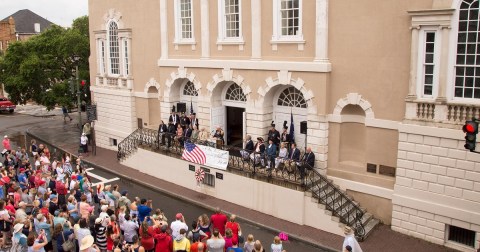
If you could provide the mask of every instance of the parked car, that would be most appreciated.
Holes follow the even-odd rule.
[[[6,98],[4,97],[0,97],[0,112],[8,111],[9,113],[13,113],[16,107],[16,105],[14,104]]]

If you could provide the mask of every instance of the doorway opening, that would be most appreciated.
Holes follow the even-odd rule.
[[[243,140],[243,126],[244,128],[243,121],[244,120],[243,116],[246,108],[228,107],[227,105],[226,110],[227,117],[226,124],[226,141],[228,145],[242,148]]]

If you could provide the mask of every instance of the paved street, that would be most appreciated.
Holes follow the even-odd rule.
[[[342,237],[305,226],[295,224],[255,211],[195,192],[165,181],[144,174],[125,166],[119,164],[116,158],[116,152],[104,149],[98,147],[96,156],[90,156],[86,158],[93,169],[89,171],[94,176],[94,184],[102,180],[111,183],[119,184],[121,188],[129,190],[131,196],[138,195],[154,199],[154,206],[159,207],[167,213],[167,217],[172,218],[176,212],[183,210],[188,222],[202,213],[210,213],[213,207],[218,206],[228,212],[236,213],[239,217],[245,234],[252,233],[265,244],[270,244],[272,238],[280,231],[286,231],[290,236],[299,238],[304,241],[293,240],[285,245],[287,251],[323,251],[308,244],[312,243],[339,250],[343,241]],[[40,118],[16,113],[12,115],[0,114],[0,135],[7,133],[11,134],[27,129],[33,134],[44,140],[54,143],[60,148],[73,153],[77,153],[79,132],[75,125],[75,121],[64,123],[62,118],[58,116],[47,118]],[[365,251],[455,251],[392,231],[388,226],[380,225],[366,241],[360,244]]]

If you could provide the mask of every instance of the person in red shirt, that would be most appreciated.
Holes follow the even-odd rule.
[[[222,213],[220,208],[217,207],[215,212],[216,213],[211,216],[210,221],[212,224],[212,228],[214,229],[218,229],[221,235],[224,236],[225,236],[225,226],[228,220],[226,215]]]
[[[173,239],[167,232],[168,225],[162,225],[160,229],[160,233],[156,234],[154,234],[154,238],[156,242],[155,251],[156,252],[173,252]],[[155,223],[154,228],[158,228],[159,227],[161,222],[156,220],[154,221]]]
[[[205,243],[198,241],[194,243],[193,243],[190,248],[190,252],[204,252],[206,251],[206,247],[207,247]]]
[[[232,214],[230,217],[230,221],[226,223],[226,229],[231,229],[232,231],[232,238],[237,240],[238,242],[238,237],[240,233],[241,235],[241,229],[239,223],[236,222],[236,215]]]
[[[66,184],[68,184],[68,180],[67,178],[66,183],[64,183],[60,180],[57,180],[55,185],[57,194],[58,196],[58,205],[61,206],[66,204],[66,196],[68,192],[68,189],[66,188]]]

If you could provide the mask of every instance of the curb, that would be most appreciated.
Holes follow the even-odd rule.
[[[123,179],[139,184],[156,191],[167,195],[173,198],[179,199],[212,211],[215,211],[215,207],[210,206],[201,202],[181,195],[176,194],[167,190],[145,182],[140,180],[129,177],[115,170],[106,168],[106,167],[96,164],[87,160],[83,159],[83,162],[87,164],[93,168],[97,168],[102,170],[106,172],[109,172]],[[311,246],[325,250],[329,252],[334,252],[339,251],[327,246],[319,244],[313,241],[294,234],[288,233],[289,237],[294,239],[305,243]],[[237,218],[249,223],[274,232],[279,232],[279,230],[275,228],[259,223],[247,218],[242,217],[237,214]],[[31,132],[30,131],[31,127],[26,130],[26,134],[29,134],[34,137],[41,141],[56,147],[56,148],[73,156],[78,158],[78,155],[72,153],[51,143],[40,137]],[[228,214],[233,214],[223,210],[222,211]]]

